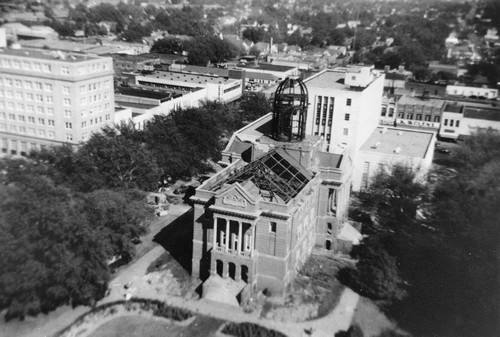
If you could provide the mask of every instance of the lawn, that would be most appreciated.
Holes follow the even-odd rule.
[[[207,337],[214,336],[218,328],[224,323],[223,321],[207,317],[199,316],[188,326],[180,326],[170,323],[165,320],[151,317],[131,316],[125,317],[118,317],[98,327],[89,337],[156,337],[160,336],[179,337]]]

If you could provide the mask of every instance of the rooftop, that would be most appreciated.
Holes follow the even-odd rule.
[[[466,106],[464,110],[463,114],[465,118],[479,119],[493,121],[500,121],[500,110],[499,108],[489,107],[487,108],[483,107],[479,108],[478,107]]]
[[[230,184],[238,183],[254,195],[259,195],[272,202],[283,203],[287,203],[299,193],[307,184],[312,179],[314,175],[302,166],[292,157],[282,150],[278,148],[258,158],[234,172],[222,181],[212,186],[210,190],[214,191],[227,188]]]
[[[401,105],[419,105],[438,108],[440,109],[444,106],[445,102],[443,100],[439,99],[427,98],[417,97],[413,97],[407,94],[405,94],[399,99],[398,104]]]
[[[196,83],[203,85],[208,83],[215,84],[222,84],[234,81],[235,80],[230,80],[224,77],[215,76],[211,75],[203,74],[195,74],[183,72],[165,71],[156,71],[151,74],[146,75],[142,75],[142,77],[163,79],[168,81]]]
[[[252,64],[242,65],[237,66],[240,68],[249,69],[255,69],[271,71],[279,71],[284,72],[296,69],[296,67],[287,66],[279,65],[268,63],[261,63],[257,65]]]
[[[305,79],[304,82],[309,87],[336,89],[347,89],[344,83],[345,75],[346,73],[332,70],[328,70],[315,76],[310,77],[309,79]]]
[[[397,156],[417,158],[424,158],[431,142],[434,136],[432,132],[419,131],[415,130],[382,127],[378,127],[371,135],[361,148],[361,151],[374,153],[389,154]]]
[[[101,57],[84,54],[70,52],[54,51],[39,50],[25,49],[4,49],[0,51],[0,55],[8,55],[20,57],[40,59],[49,60],[55,60],[65,62],[73,63],[85,61],[101,59]]]
[[[116,91],[120,94],[130,96],[146,98],[155,99],[159,100],[163,102],[167,101],[173,98],[181,96],[181,94],[176,93],[172,92],[147,90],[143,89],[128,87],[116,87]]]

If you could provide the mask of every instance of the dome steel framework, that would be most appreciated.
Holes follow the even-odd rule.
[[[273,108],[273,124],[272,131],[274,139],[279,141],[298,142],[303,140],[305,136],[305,130],[308,101],[308,95],[307,88],[303,82],[297,77],[288,77],[280,83],[275,93]]]

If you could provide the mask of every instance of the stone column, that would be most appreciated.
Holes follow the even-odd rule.
[[[229,230],[230,228],[230,220],[226,219],[226,227],[225,242],[226,246],[225,249],[226,253],[228,252],[230,240]]]
[[[238,249],[238,254],[241,254],[242,250],[242,222],[240,221],[238,221],[239,228],[238,239],[238,244],[237,251]]]
[[[236,264],[235,269],[235,281],[241,281],[241,266],[240,264]]]
[[[217,246],[217,224],[218,218],[214,216],[213,234],[213,248],[215,251],[215,247]]]

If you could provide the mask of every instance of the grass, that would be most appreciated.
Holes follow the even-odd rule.
[[[337,271],[345,265],[346,263],[326,256],[312,255],[304,265],[288,289],[283,299],[275,299],[271,298],[264,303],[261,313],[261,317],[274,317],[279,320],[285,320],[298,321],[311,320],[323,317],[327,315],[336,307],[345,288],[335,277]]]
[[[379,336],[382,332],[390,330],[393,331],[398,331],[396,324],[388,319],[381,311],[374,302],[364,297],[360,297],[356,310],[353,317],[352,324],[353,326],[356,325],[360,328],[363,333],[363,337],[374,337]]]
[[[202,337],[215,336],[215,332],[223,323],[223,321],[206,317],[198,316],[189,326],[180,326],[150,317],[131,316],[125,317],[118,317],[98,327],[89,337],[155,337],[160,336],[179,337],[183,336],[198,337]]]

